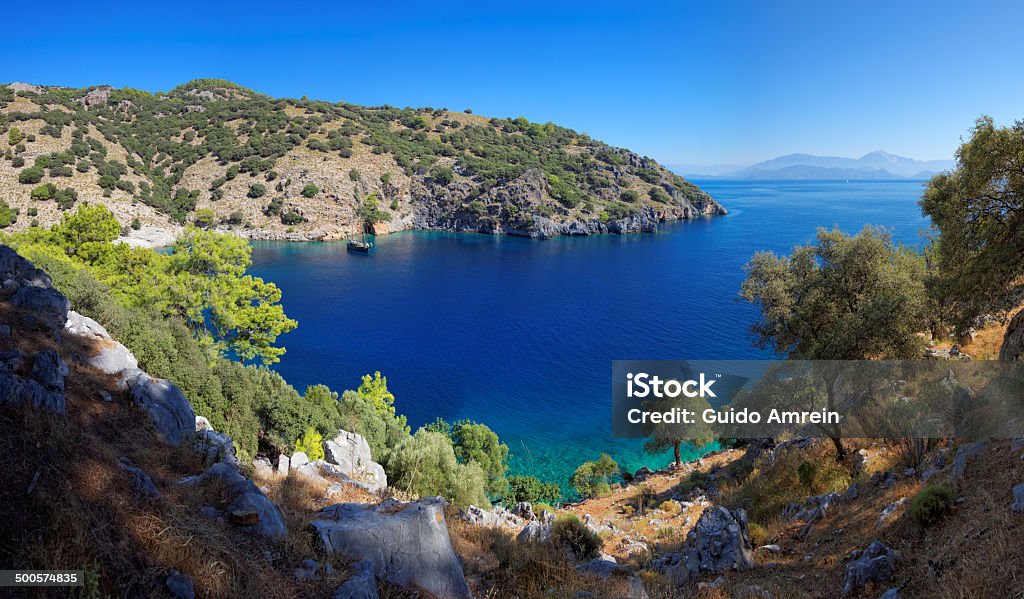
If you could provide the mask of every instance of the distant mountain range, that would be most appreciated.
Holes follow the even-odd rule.
[[[726,173],[704,174],[693,172],[681,173],[690,178],[746,179],[751,180],[812,179],[927,179],[940,172],[952,169],[956,163],[952,160],[940,160],[924,161],[898,156],[879,150],[857,158],[822,156],[799,153],[786,155]]]

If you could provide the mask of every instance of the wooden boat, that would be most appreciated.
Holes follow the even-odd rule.
[[[373,243],[365,240],[360,240],[348,239],[346,246],[349,253],[369,254],[373,247]]]

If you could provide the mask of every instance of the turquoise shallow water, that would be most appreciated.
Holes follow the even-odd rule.
[[[337,390],[356,387],[362,374],[380,370],[389,380],[399,411],[406,414],[414,428],[438,418],[472,418],[490,425],[511,448],[513,470],[564,482],[579,463],[607,452],[629,468],[665,466],[671,455],[644,455],[641,441],[611,438],[611,360],[616,359],[745,359],[769,357],[751,346],[747,330],[756,313],[736,300],[745,262],[758,250],[785,252],[812,239],[818,226],[838,226],[853,233],[869,223],[885,225],[904,243],[918,244],[926,224],[916,204],[922,190],[922,182],[708,182],[697,182],[730,210],[730,215],[669,225],[657,234],[540,240],[429,232],[405,232],[378,239],[375,256],[347,255],[343,243],[254,242],[252,272],[281,286],[285,311],[299,322],[299,328],[279,340],[289,350],[277,368],[296,388],[323,382]]]

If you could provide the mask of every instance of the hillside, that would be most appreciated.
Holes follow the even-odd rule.
[[[622,233],[655,230],[659,222],[726,212],[713,198],[649,158],[593,140],[589,136],[549,123],[540,125],[522,119],[493,119],[448,109],[372,107],[309,100],[275,99],[222,80],[195,80],[164,94],[103,86],[80,89],[14,83],[0,88],[0,130],[5,159],[0,162],[0,201],[0,225],[11,219],[14,230],[52,224],[78,201],[105,202],[124,225],[138,231],[166,231],[189,222],[232,230],[245,237],[334,240],[376,223],[378,232],[415,228],[545,237],[562,234]]]

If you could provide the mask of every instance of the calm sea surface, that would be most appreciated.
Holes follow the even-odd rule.
[[[579,463],[606,452],[631,469],[664,466],[671,456],[643,454],[641,441],[612,439],[610,420],[611,360],[616,359],[749,359],[769,356],[751,346],[748,328],[756,314],[751,307],[736,301],[745,263],[756,250],[783,252],[813,239],[817,226],[836,226],[853,233],[870,224],[884,225],[906,244],[918,245],[927,223],[916,205],[922,191],[922,182],[696,182],[730,210],[730,215],[670,225],[657,234],[540,240],[429,232],[404,232],[378,239],[375,256],[347,255],[343,243],[255,242],[251,272],[277,284],[283,291],[284,308],[300,327],[279,340],[288,350],[277,368],[300,392],[309,384],[324,383],[336,390],[355,389],[362,374],[381,370],[414,429],[440,416],[449,420],[467,418],[489,424],[511,448],[513,471],[564,482]]]

